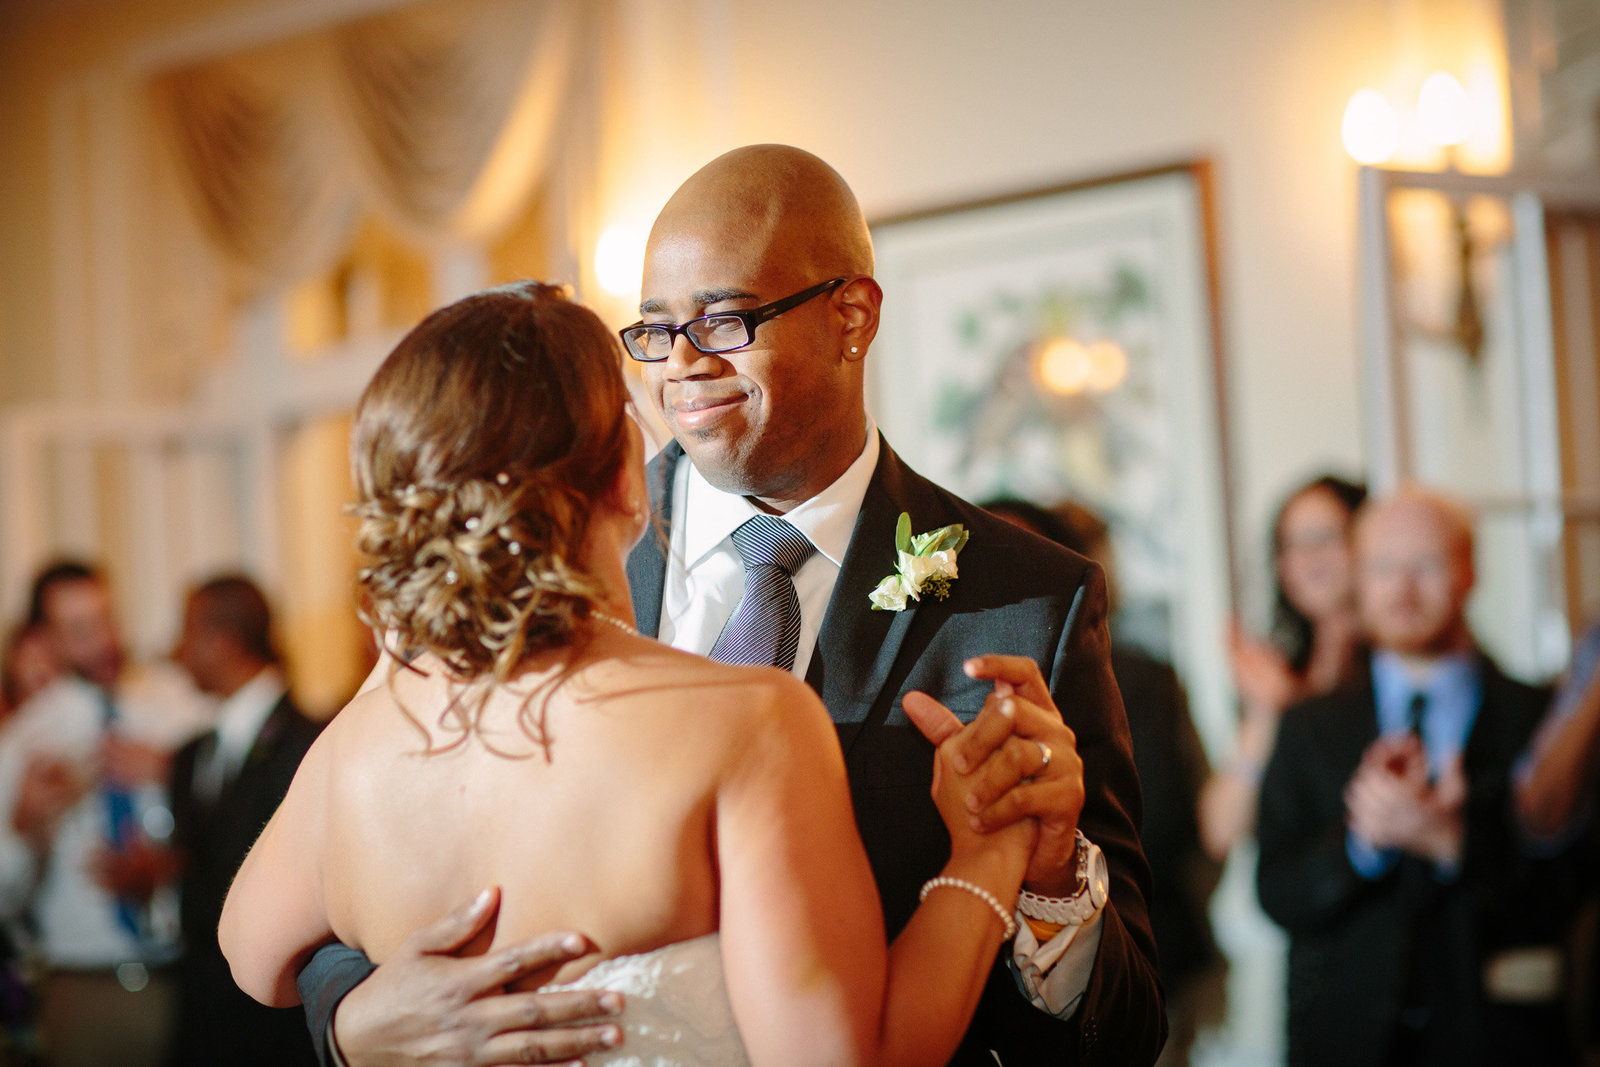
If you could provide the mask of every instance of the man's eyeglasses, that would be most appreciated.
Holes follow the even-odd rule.
[[[620,335],[630,356],[636,361],[653,362],[668,359],[677,335],[681,334],[701,353],[720,354],[743,348],[753,343],[757,326],[845,283],[848,279],[841,277],[829,280],[779,300],[751,309],[720,312],[700,317],[679,325],[664,323],[637,323],[621,330]]]

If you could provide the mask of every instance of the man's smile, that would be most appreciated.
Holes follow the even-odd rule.
[[[688,430],[701,429],[722,417],[747,399],[747,394],[742,391],[728,393],[701,393],[676,399],[669,404],[673,420],[679,427]]]

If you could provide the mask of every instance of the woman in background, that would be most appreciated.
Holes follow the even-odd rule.
[[[1234,679],[1243,711],[1232,757],[1206,784],[1201,794],[1199,816],[1202,839],[1209,854],[1220,861],[1254,825],[1258,786],[1275,742],[1281,713],[1292,704],[1329,691],[1345,680],[1358,662],[1361,645],[1350,539],[1353,517],[1366,498],[1366,486],[1324,474],[1295,489],[1279,509],[1272,528],[1272,555],[1275,577],[1274,621],[1265,640],[1247,634],[1236,621],[1231,628],[1230,649]]]

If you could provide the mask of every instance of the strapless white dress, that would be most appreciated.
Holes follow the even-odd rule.
[[[620,1020],[625,1042],[616,1051],[586,1055],[587,1064],[614,1067],[746,1067],[749,1063],[727,996],[718,934],[713,933],[636,955],[617,957],[598,963],[577,981],[544,987],[548,989],[610,989],[624,994],[626,1004]]]

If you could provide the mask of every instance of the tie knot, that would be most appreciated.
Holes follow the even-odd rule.
[[[787,521],[767,515],[758,515],[746,521],[733,531],[731,539],[747,569],[765,566],[777,567],[790,576],[816,549],[807,537]]]
[[[1414,733],[1420,733],[1422,722],[1427,708],[1428,698],[1426,692],[1418,691],[1411,695],[1407,708],[1407,719],[1406,726],[1408,730]]]

